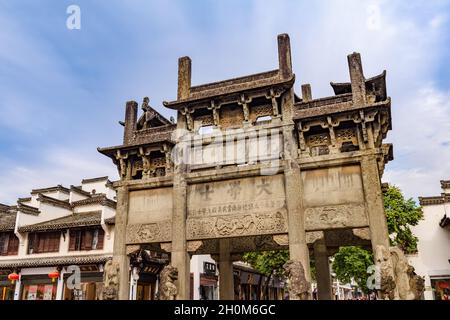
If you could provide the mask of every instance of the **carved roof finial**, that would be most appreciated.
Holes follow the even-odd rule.
[[[148,110],[149,104],[149,97],[145,97],[144,96],[142,105],[141,107],[143,111],[148,111],[149,109]]]

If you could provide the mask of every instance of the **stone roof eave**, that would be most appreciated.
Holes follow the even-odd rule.
[[[168,139],[163,139],[165,140],[146,143],[141,143],[131,144],[121,145],[109,147],[98,147],[97,150],[100,153],[115,160],[115,157],[117,150],[126,151],[128,151],[136,149],[140,147],[153,146],[157,146],[161,144],[161,142],[167,142],[173,145],[174,143],[172,140]]]
[[[374,108],[384,108],[388,110],[389,114],[389,119],[391,119],[390,109],[391,105],[391,100],[389,96],[385,101],[369,104],[362,107],[355,107],[351,101],[345,102],[336,103],[332,103],[322,106],[303,109],[298,109],[294,111],[294,120],[308,120],[312,118],[336,114],[343,113],[351,111],[355,111]],[[392,130],[392,125],[390,120],[388,129]],[[307,103],[313,102],[316,100],[312,100]]]
[[[187,105],[192,104],[209,103],[213,99],[220,99],[220,98],[232,95],[239,95],[251,91],[263,90],[268,89],[275,86],[284,85],[292,86],[295,81],[295,75],[293,74],[290,78],[286,79],[279,78],[279,77],[273,78],[273,81],[268,81],[265,83],[259,85],[251,86],[247,88],[243,88],[237,87],[237,89],[224,92],[216,93],[212,93],[208,95],[202,96],[196,96],[185,99],[168,102],[164,100],[163,105],[166,107],[175,110],[179,110],[183,108]]]

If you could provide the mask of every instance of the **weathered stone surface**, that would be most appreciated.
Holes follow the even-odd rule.
[[[176,300],[178,293],[178,289],[176,285],[175,286],[175,281],[178,280],[178,270],[174,267],[170,265],[166,265],[163,269],[160,274],[159,291],[159,300]]]
[[[288,260],[284,266],[285,274],[288,279],[288,283],[289,299],[292,300],[310,300],[310,283],[307,281],[302,263],[299,261]]]
[[[305,211],[305,227],[308,231],[332,229],[349,228],[365,227],[369,225],[365,210],[365,206],[362,204],[344,204],[346,205],[341,205],[307,208]]]
[[[171,213],[173,208],[172,188],[159,188],[153,189],[131,191],[129,194],[129,199],[128,224],[147,224],[149,223],[170,220],[172,217]]]
[[[424,279],[415,274],[414,269],[408,262],[402,250],[396,247],[387,248],[379,245],[376,249],[375,258],[376,263],[380,271],[381,276],[380,291],[380,295],[382,299],[397,300],[417,300],[421,299],[424,289]]]
[[[149,99],[143,99],[143,114],[137,119],[137,102],[127,102],[123,145],[98,150],[111,158],[119,170],[118,195],[114,254],[114,260],[120,267],[119,298],[127,298],[129,262],[126,245],[159,245],[162,251],[170,252],[172,265],[177,271],[177,276],[169,271],[168,282],[177,284],[167,289],[167,298],[187,299],[189,295],[189,253],[211,253],[217,255],[227,272],[226,279],[233,279],[229,272],[230,262],[246,251],[279,249],[288,247],[292,261],[286,265],[290,281],[291,299],[309,299],[309,250],[316,241],[321,241],[321,267],[325,269],[326,255],[343,245],[372,245],[378,264],[382,266],[382,296],[409,298],[421,288],[420,280],[411,276],[412,272],[399,260],[394,267],[389,249],[389,241],[382,199],[380,179],[385,164],[392,159],[392,148],[383,145],[383,140],[391,128],[390,99],[386,94],[385,73],[370,79],[364,77],[360,54],[354,53],[348,56],[350,83],[332,83],[336,96],[314,99],[309,85],[302,86],[302,99],[295,95],[289,36],[285,34],[278,36],[279,69],[271,71],[197,86],[191,86],[191,61],[189,57],[179,58],[177,101],[162,103],[167,107],[177,111],[177,123],[168,120],[149,106]],[[228,286],[224,296],[233,298],[232,286]],[[200,133],[208,125],[214,134]]]
[[[172,220],[165,220],[154,223],[142,224],[128,224],[126,232],[126,244],[139,244],[161,242],[171,241],[172,237]]]
[[[103,296],[103,300],[119,300],[119,282],[120,274],[119,276],[120,265],[112,260],[108,260],[105,264],[104,269],[104,281]]]

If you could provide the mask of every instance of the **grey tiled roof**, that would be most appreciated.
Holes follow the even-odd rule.
[[[1,212],[0,210],[0,231],[10,231],[14,230],[16,217],[16,212]]]
[[[30,258],[25,259],[5,260],[0,261],[0,268],[32,267],[45,266],[61,266],[73,264],[86,264],[103,263],[113,256],[111,255],[83,255],[79,256],[74,256],[52,257]]]
[[[19,232],[41,231],[54,230],[59,230],[74,227],[100,225],[101,221],[101,211],[89,211],[91,212],[78,213],[74,213],[68,216],[52,220],[30,225],[24,226],[19,228]]]

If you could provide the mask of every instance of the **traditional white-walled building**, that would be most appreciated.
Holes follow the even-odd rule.
[[[418,250],[417,254],[408,256],[409,262],[415,269],[418,275],[425,277],[425,290],[424,297],[428,300],[439,299],[450,299],[450,180],[441,181],[442,192],[440,196],[424,197],[419,197],[420,204],[423,208],[424,218],[418,225],[412,228],[413,233],[418,237]]]
[[[32,190],[29,198],[19,198],[16,205],[11,206],[0,204],[0,300],[96,300],[101,299],[103,286],[103,265],[113,254],[116,196],[112,182],[106,177],[81,180],[81,185],[67,188],[60,185],[52,187]],[[130,276],[129,300],[153,300],[157,296],[158,274],[168,261],[167,254],[158,254],[142,248],[130,254]],[[209,255],[194,255],[191,259],[191,300],[219,300],[219,289],[218,284],[219,272],[216,261]],[[233,267],[235,280],[235,299],[256,300],[262,297],[261,289],[267,278],[263,276],[246,264],[235,262]],[[275,276],[269,284],[269,295],[271,299],[282,299],[284,295],[284,283]],[[74,268],[79,268],[81,285],[80,290],[69,287]],[[16,274],[18,279],[12,282],[7,276]]]
[[[0,205],[0,300],[26,300],[99,299],[101,295],[103,283],[103,264],[112,256],[114,239],[115,191],[107,177],[82,180],[81,186],[73,186],[66,188],[60,185],[55,187],[32,190],[30,197],[19,198],[15,206]],[[72,273],[73,266],[79,267],[81,274],[81,290],[69,290],[67,279]],[[13,283],[7,276],[11,274],[17,274],[19,279]]]

